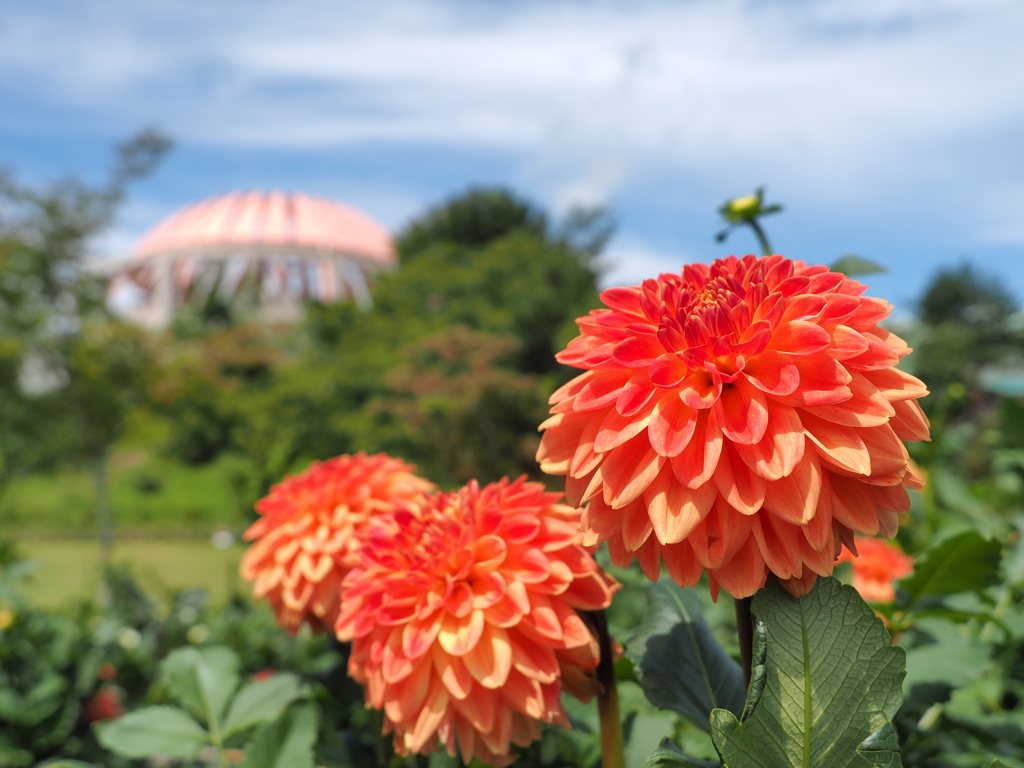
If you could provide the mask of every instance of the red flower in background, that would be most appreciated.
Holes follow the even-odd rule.
[[[910,574],[913,570],[913,558],[905,554],[894,544],[882,540],[857,536],[855,541],[856,553],[844,548],[836,562],[852,562],[853,574],[852,584],[865,601],[888,603],[895,599],[894,582]]]
[[[457,742],[465,764],[474,756],[493,767],[510,764],[510,744],[525,745],[539,737],[541,721],[569,726],[559,698],[563,685],[584,698],[596,692],[588,672],[598,665],[598,645],[574,609],[599,610],[608,606],[617,584],[603,573],[580,543],[579,510],[559,503],[560,496],[522,478],[479,487],[475,481],[455,493],[438,493],[430,507],[399,510],[391,516],[377,518],[356,565],[344,582],[341,611],[336,627],[340,639],[353,641],[348,673],[366,686],[368,704],[385,712],[385,732],[393,730],[399,754],[432,752],[440,740],[454,756]]]
[[[681,274],[664,274],[637,287],[608,289],[600,296],[606,307],[578,320],[581,333],[557,359],[586,371],[554,393],[538,457],[545,472],[567,475],[566,493],[569,504],[589,503],[583,516],[589,543],[608,540],[613,562],[624,566],[637,557],[649,578],[657,578],[662,561],[677,584],[693,585],[706,569],[714,596],[720,585],[736,597],[751,595],[773,571],[797,593],[810,588],[816,575],[830,575],[842,542],[852,545],[853,533],[895,535],[899,513],[910,506],[905,488],[922,487],[901,441],[928,439],[928,423],[916,400],[928,393],[921,381],[893,367],[909,350],[903,341],[877,324],[891,313],[885,301],[861,296],[866,286],[825,268],[783,258],[748,256],[686,266]]]
[[[256,504],[256,511],[263,516],[245,532],[244,539],[255,540],[240,564],[243,577],[254,582],[254,597],[268,599],[280,625],[293,633],[306,621],[317,631],[332,627],[339,610],[339,590],[342,579],[354,563],[360,537],[373,516],[394,510],[396,503],[407,502],[424,503],[434,484],[412,474],[415,467],[382,453],[370,457],[361,452],[353,456],[345,455],[320,463],[316,461],[303,473],[287,478]]]
[[[119,689],[112,685],[103,684],[96,692],[82,707],[81,716],[84,722],[88,724],[116,719],[125,714]]]

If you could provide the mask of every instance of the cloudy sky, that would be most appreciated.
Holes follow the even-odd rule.
[[[620,224],[607,255],[606,284],[629,284],[687,262],[754,250],[754,240],[744,232],[716,245],[717,206],[765,184],[768,200],[785,204],[786,212],[765,222],[776,251],[822,264],[852,252],[889,266],[889,273],[869,279],[874,293],[907,311],[934,269],[968,260],[1002,276],[1021,300],[1024,296],[1024,5],[1017,0],[640,0],[618,2],[422,0],[363,2],[324,0],[172,2],[168,0],[6,0],[0,36],[0,162],[31,182],[71,173],[101,180],[112,144],[145,125],[159,125],[179,142],[159,174],[138,187],[103,249],[118,252],[163,216],[196,199],[241,188],[280,188],[328,195],[361,207],[394,229],[424,208],[473,184],[506,184],[558,212],[577,204],[607,204]]]

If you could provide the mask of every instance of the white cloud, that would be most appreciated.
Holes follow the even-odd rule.
[[[652,278],[662,273],[679,273],[685,264],[705,260],[682,251],[676,252],[667,252],[661,251],[639,240],[628,238],[615,238],[609,246],[601,259],[602,271],[600,281],[602,288],[617,286],[629,286],[638,285],[648,278]]]
[[[453,0],[326,3],[320,0],[261,3],[210,0],[201,6],[156,0],[98,4],[69,2],[48,14],[29,4],[7,12],[0,38],[0,87],[69,110],[67,130],[160,121],[184,142],[314,151],[363,143],[464,147],[511,152],[522,158],[519,174],[543,190],[556,207],[601,201],[635,178],[663,172],[717,190],[742,190],[763,179],[821,207],[855,203],[863,213],[891,207],[896,198],[949,183],[984,186],[989,166],[970,162],[958,148],[996,133],[1018,134],[1024,123],[1024,102],[1016,97],[1024,71],[1024,5],[1012,0],[826,0],[814,2],[727,0],[478,4]],[[25,130],[32,117],[9,109],[0,119]],[[946,207],[964,202],[950,189]]]

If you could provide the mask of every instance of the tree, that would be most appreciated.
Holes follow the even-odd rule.
[[[145,130],[118,147],[108,182],[95,188],[73,178],[36,188],[20,184],[9,174],[0,178],[0,311],[0,348],[13,352],[0,363],[0,386],[7,406],[0,411],[2,442],[8,473],[55,462],[88,464],[95,484],[98,535],[104,560],[109,558],[113,538],[106,478],[107,451],[124,430],[126,412],[144,396],[145,337],[111,317],[105,307],[103,281],[83,268],[93,238],[110,226],[130,184],[150,174],[170,147],[170,141],[156,130]],[[18,448],[27,444],[32,449],[22,453]]]

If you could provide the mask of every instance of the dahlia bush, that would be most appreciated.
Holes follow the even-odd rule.
[[[580,334],[557,359],[584,372],[554,393],[538,456],[543,471],[566,476],[567,502],[586,505],[583,520],[589,545],[607,540],[613,562],[622,566],[637,558],[649,578],[656,579],[663,563],[678,585],[694,585],[706,571],[713,595],[721,587],[738,598],[752,595],[773,572],[796,594],[807,593],[817,576],[828,576],[844,542],[852,549],[855,534],[895,536],[899,513],[909,509],[907,490],[923,485],[901,441],[928,439],[928,422],[916,400],[928,393],[922,382],[894,366],[910,350],[899,337],[879,325],[892,310],[883,300],[863,296],[865,286],[834,271],[777,256],[718,259],[711,265],[693,264],[630,288],[611,288],[600,295],[605,306],[578,320]]]

